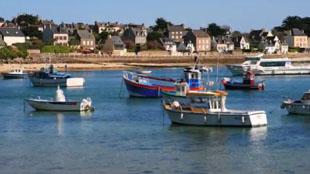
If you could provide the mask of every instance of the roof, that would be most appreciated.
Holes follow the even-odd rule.
[[[195,36],[196,37],[210,37],[209,34],[201,30],[192,30],[192,32]]]
[[[306,36],[303,30],[301,30],[297,28],[293,28],[291,31],[292,36]]]
[[[0,33],[4,36],[11,36],[20,37],[24,37],[24,35],[21,30],[20,30],[17,28],[7,28],[3,27],[5,28],[0,28]]]
[[[184,25],[170,25],[167,27],[168,31],[184,31],[185,30]]]
[[[114,45],[124,45],[123,41],[121,40],[120,36],[111,36],[111,39]]]
[[[90,32],[87,30],[77,30],[77,32],[80,38],[87,39],[95,39],[94,35]]]

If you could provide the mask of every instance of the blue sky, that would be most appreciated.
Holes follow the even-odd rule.
[[[310,16],[310,0],[219,0],[156,0],[152,1],[148,0],[61,0],[0,0],[0,15],[6,19],[10,19],[17,14],[22,13],[26,13],[37,14],[43,18],[52,19],[57,22],[84,22],[93,23],[95,20],[100,21],[118,21],[124,23],[144,23],[147,25],[152,25],[157,17],[163,17],[175,23],[183,23],[187,26],[194,28],[204,27],[213,22],[223,25],[230,25],[234,30],[247,31],[254,28],[265,28],[269,29],[276,25],[280,25],[283,18],[289,15]]]

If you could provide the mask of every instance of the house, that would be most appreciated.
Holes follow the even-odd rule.
[[[65,31],[61,31],[58,27],[58,29],[53,27],[51,28],[48,27],[44,29],[42,35],[43,42],[48,43],[50,43],[54,45],[63,45],[67,46],[69,41],[69,35]]]
[[[234,44],[231,39],[227,36],[218,36],[217,38],[213,37],[215,45],[215,49],[219,52],[222,53],[226,52],[230,52],[234,51]]]
[[[52,29],[56,29],[58,27],[54,22],[53,20],[43,20],[42,19],[41,24],[38,28],[39,31],[43,32],[45,28],[46,29],[48,28]]]
[[[20,30],[17,28],[11,28],[4,27],[0,28],[0,35],[2,39],[6,44],[8,46],[10,46],[16,43],[25,43],[25,37],[21,30]]]
[[[184,37],[184,41],[186,44],[191,43],[194,45],[196,53],[197,52],[206,52],[211,51],[211,39],[208,33],[205,32],[201,30],[189,30]]]
[[[109,35],[103,46],[103,50],[108,53],[110,54],[117,55],[124,55],[127,51],[127,50],[123,41],[122,41],[120,36],[113,36]]]
[[[303,32],[305,31],[295,28],[292,29],[287,32],[287,37],[286,35],[285,39],[289,47],[304,48],[308,48],[308,36]]]
[[[95,38],[91,31],[85,29],[83,30],[77,30],[77,35],[79,40],[80,46],[81,49],[85,49],[85,50],[89,49],[91,50],[95,49],[96,45],[95,40]]]
[[[170,39],[177,43],[181,43],[183,40],[183,36],[187,34],[186,33],[187,31],[185,29],[183,24],[179,25],[169,25],[167,29],[168,29],[168,35],[169,39]]]
[[[245,36],[242,36],[240,42],[240,49],[243,50],[249,50],[250,48],[250,43],[249,39]]]
[[[122,36],[123,40],[129,40],[133,42],[134,44],[138,45],[142,45],[146,44],[147,38],[147,33],[148,35],[147,29],[143,26],[145,25],[137,25],[129,24],[126,28]]]
[[[123,33],[124,31],[124,27],[123,25],[118,23],[118,22],[113,23],[107,22],[108,23],[103,23],[95,22],[95,26],[97,31],[99,32],[97,33],[100,33],[104,31],[110,33]]]

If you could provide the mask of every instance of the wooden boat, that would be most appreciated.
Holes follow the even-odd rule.
[[[12,70],[6,73],[2,73],[3,78],[6,79],[21,79],[26,77],[27,73],[25,73],[24,74],[23,69],[16,69]]]
[[[180,94],[165,92],[163,92],[164,96],[163,101],[163,108],[168,115],[172,123],[177,124],[187,125],[202,126],[227,126],[248,127],[252,127],[263,126],[267,125],[267,117],[265,111],[247,111],[226,109],[226,99],[227,93],[223,91],[192,91],[184,94]]]
[[[281,108],[287,110],[289,114],[293,114],[308,115],[310,116],[310,90],[306,92],[305,92],[303,96],[300,100],[296,100],[288,99],[282,102]]]
[[[255,76],[253,72],[252,71],[248,71],[244,77],[242,82],[234,81],[229,78],[224,78],[222,81],[222,83],[226,90],[264,90],[265,86],[264,81],[259,82],[255,82]]]
[[[33,86],[40,87],[54,87],[60,85],[58,86],[69,87],[79,87],[84,86],[85,80],[84,78],[72,78],[70,74],[66,73],[56,72],[52,64],[47,68],[41,68],[41,70],[37,72],[35,72],[29,75],[29,78],[33,85]]]
[[[40,97],[36,98],[25,99],[26,102],[33,108],[40,111],[93,111],[94,109],[92,106],[92,102],[90,98],[84,99],[81,100],[83,101],[67,101],[64,95],[62,90],[61,90],[58,85],[58,89],[56,90],[56,94],[55,99],[41,99]]]
[[[177,81],[176,79],[164,78],[160,78],[128,71],[124,71],[123,75],[123,79],[125,83],[127,89],[130,96],[135,97],[161,97],[161,91],[172,91],[176,90],[175,84]],[[193,90],[202,90],[204,89],[202,81],[202,74],[201,70],[194,68],[196,67],[191,67],[189,68],[185,68],[184,71],[184,76],[185,80],[188,84],[190,89]]]

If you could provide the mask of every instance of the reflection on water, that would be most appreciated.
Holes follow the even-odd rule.
[[[255,128],[251,128],[249,131],[249,136],[251,141],[256,142],[265,140],[267,136],[267,129],[268,131],[267,127],[257,127]]]

